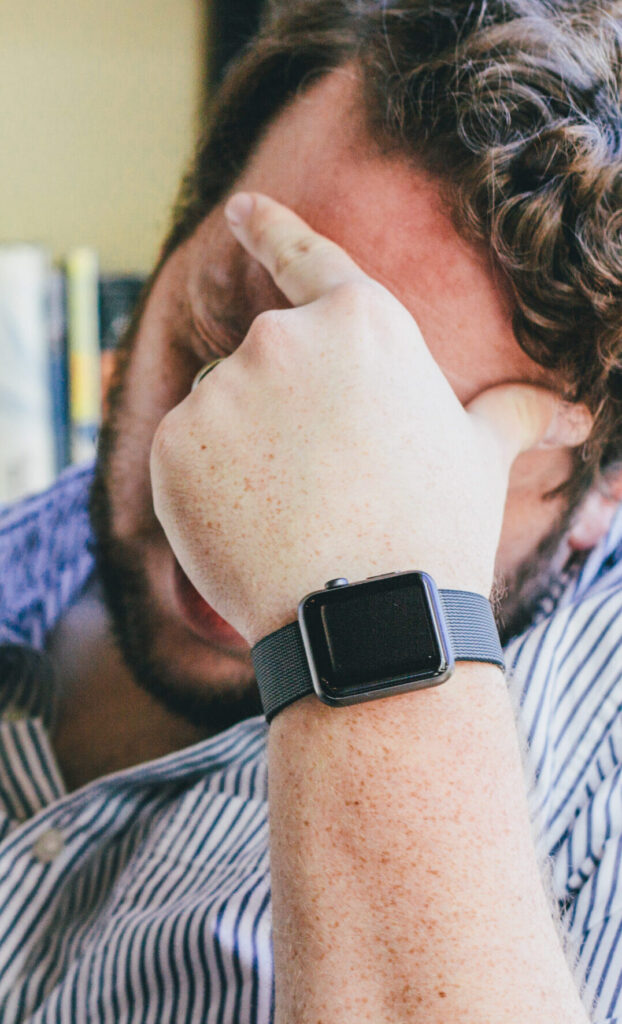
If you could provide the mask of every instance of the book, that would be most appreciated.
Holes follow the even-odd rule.
[[[67,337],[66,281],[64,273],[60,267],[53,267],[50,272],[48,286],[48,306],[47,310],[48,324],[50,379],[52,409],[53,439],[55,454],[55,470],[57,475],[71,463],[70,435],[69,392]]]
[[[26,494],[43,489],[51,484],[56,474],[52,393],[50,382],[49,305],[50,256],[44,247],[28,243],[0,244],[0,504],[8,503]]]
[[[69,252],[66,263],[67,315],[67,334],[69,381],[70,445],[71,460],[73,464],[81,464],[94,458],[101,415],[101,382],[98,293],[99,277],[97,252],[90,247],[79,247]]]
[[[93,459],[101,416],[115,364],[117,345],[126,331],[147,278],[138,274],[99,274],[96,251],[85,247],[72,251],[63,267],[54,267],[44,246],[20,244],[0,246],[0,504],[8,503],[47,487],[67,465]]]
[[[116,348],[128,329],[133,313],[141,294],[146,278],[137,274],[106,274],[99,277],[99,314],[101,361],[101,384],[103,412],[107,407],[107,400],[116,362]]]

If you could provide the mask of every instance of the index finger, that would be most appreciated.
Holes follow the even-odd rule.
[[[294,306],[299,306],[312,302],[341,284],[355,280],[368,279],[363,271],[342,248],[324,236],[316,232],[301,218],[287,207],[260,193],[238,193],[229,200],[224,211],[232,232],[243,247],[267,269],[277,286]]]

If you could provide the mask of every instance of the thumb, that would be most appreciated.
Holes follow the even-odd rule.
[[[543,387],[523,384],[505,384],[493,387],[477,396],[467,407],[467,413],[495,434],[507,452],[510,463],[522,452],[535,448],[572,448],[581,444],[588,438],[594,419],[585,404],[567,402],[551,391]]]

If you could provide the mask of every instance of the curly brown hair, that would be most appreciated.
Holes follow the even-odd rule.
[[[446,201],[459,231],[466,239],[486,243],[514,298],[514,331],[519,344],[537,362],[558,372],[561,387],[569,399],[585,401],[597,416],[593,435],[578,461],[573,480],[574,497],[594,478],[595,472],[622,461],[622,114],[622,0],[329,0],[288,0],[271,6],[260,34],[231,69],[214,103],[210,128],[199,145],[193,167],[184,182],[162,260],[188,236],[239,175],[267,125],[292,98],[329,71],[349,61],[359,66],[370,137],[385,150],[395,150],[431,170],[445,186]]]

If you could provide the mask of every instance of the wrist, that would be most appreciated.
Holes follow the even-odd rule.
[[[504,670],[490,663],[457,662],[451,676],[443,685],[395,695],[390,699],[346,706],[336,714],[332,708],[311,696],[292,703],[274,719],[274,726],[284,722],[286,729],[297,728],[325,730],[329,727],[331,736],[336,735],[334,729],[352,735],[352,730],[374,733],[381,737],[386,728],[387,734],[398,726],[404,729],[404,737],[446,744],[449,735],[459,744],[465,741],[461,731],[471,721],[485,720],[487,716],[501,714],[504,720],[509,716],[514,721]],[[420,727],[415,734],[409,733],[415,720]],[[363,757],[367,754],[367,747],[362,747],[359,751]]]
[[[268,721],[293,702],[311,694],[335,708],[394,696],[406,692],[438,686],[450,679],[457,661],[490,662],[504,668],[503,654],[490,603],[479,593],[438,589],[429,574],[413,571],[387,574],[354,583],[342,578],[328,581],[323,589],[307,595],[300,603],[296,620],[262,638],[251,650],[264,710]]]
[[[354,567],[349,573],[341,564],[335,572],[334,566],[323,573],[317,570],[310,574],[307,568],[299,574],[298,583],[287,586],[286,593],[276,595],[270,600],[265,598],[249,611],[251,618],[245,636],[251,647],[268,635],[297,620],[299,604],[306,595],[323,589],[326,581],[332,578],[344,578],[354,582],[360,582],[386,575],[394,575],[402,571],[390,567],[381,571],[377,565],[367,565],[367,569]],[[423,558],[411,559],[401,564],[423,565],[425,573],[431,577],[439,590],[453,590],[477,594],[489,600],[493,589],[494,570],[479,573],[466,570],[464,566],[451,566],[443,563],[436,568]]]

